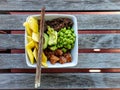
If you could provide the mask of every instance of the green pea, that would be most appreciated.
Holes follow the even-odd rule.
[[[60,37],[60,40],[63,40],[63,37]]]
[[[65,34],[69,34],[67,33],[70,31],[66,30]]]
[[[63,48],[62,47],[62,50],[65,54],[67,50],[68,49]]]
[[[68,38],[71,37],[71,34],[68,34],[67,36]]]
[[[69,30],[69,33],[72,34],[72,32],[73,31]]]
[[[67,48],[70,49],[71,49],[71,45],[67,45]]]
[[[67,45],[64,45],[65,48],[67,48]]]
[[[74,44],[72,44],[71,47],[72,49],[74,46]]]
[[[60,32],[60,36],[64,35],[62,34],[64,33]]]
[[[67,28],[70,30],[70,27]]]
[[[61,48],[59,47],[61,46],[57,45],[58,48]]]
[[[62,43],[61,39],[58,44],[61,44]]]
[[[57,41],[59,42],[60,41],[59,37]]]
[[[62,32],[65,33],[66,31],[66,29],[63,29]]]
[[[74,33],[74,31],[75,30],[71,29],[72,33]]]
[[[62,43],[61,45],[60,43],[60,47],[63,47]]]
[[[62,28],[65,30],[66,30],[66,27]]]
[[[72,35],[70,38],[73,42],[75,39]]]
[[[65,38],[67,38],[67,35],[62,36]]]
[[[72,42],[72,40],[69,40],[70,45]]]
[[[65,41],[64,37],[62,41],[64,42]]]
[[[68,39],[67,42],[69,44],[72,42]]]
[[[77,36],[73,33],[72,36],[75,37]]]
[[[75,41],[75,38],[73,38],[73,41]]]

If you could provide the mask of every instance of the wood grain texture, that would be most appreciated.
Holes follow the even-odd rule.
[[[31,68],[27,66],[25,59],[25,54],[0,54],[0,58],[1,56],[0,60],[1,64],[0,62],[1,70],[3,67],[3,69],[7,68],[5,69],[16,68],[21,68],[25,67],[26,68]]]
[[[17,35],[11,34],[0,34],[0,49],[24,49],[25,46],[24,41],[25,43],[24,36],[23,34],[15,34]]]
[[[120,30],[120,14],[107,14],[103,15],[95,14],[73,14],[76,16],[78,23],[78,29],[81,30],[95,30],[102,29],[100,30],[108,29],[108,30],[112,29],[116,30]],[[24,30],[23,23],[24,22],[25,22],[27,16],[31,15],[30,14],[28,15],[0,15],[0,21],[1,19],[0,26],[0,30]]]
[[[77,64],[76,68],[80,68],[78,67],[83,68],[120,68],[120,63],[119,65],[120,61],[119,56],[120,54],[118,53],[113,54],[115,53],[98,53],[100,54],[96,53],[79,53],[78,60],[78,66]]]
[[[88,49],[92,48],[90,49],[99,48],[103,49],[106,48],[104,49],[115,48],[120,48],[120,35],[118,34],[78,34],[78,43],[79,49]],[[0,49],[25,49],[24,38],[24,34],[0,34]]]
[[[41,87],[39,88],[44,89],[53,89],[58,88],[56,89],[63,88],[65,89],[70,88],[85,88],[83,89],[88,88],[120,88],[120,73],[68,73],[70,74],[64,73],[59,73],[55,74],[53,73],[51,74],[42,74]],[[35,74],[23,74],[25,73],[21,74],[17,73],[18,74],[0,74],[0,77],[3,77],[1,78],[0,79],[0,83],[1,81],[0,85],[0,89],[27,89],[25,88],[29,89],[33,89],[34,87],[34,80]]]
[[[40,8],[42,8],[42,6],[45,6],[47,11],[67,11],[65,10],[70,11],[74,10],[79,11],[77,10],[82,11],[88,11],[95,10],[95,11],[99,10],[103,11],[101,10],[120,10],[120,1],[118,0],[13,0],[15,1],[9,0],[1,0],[0,3],[0,11],[40,11]]]
[[[1,19],[0,26],[0,30],[20,30],[24,29],[23,24],[25,22],[28,15],[23,16],[19,15],[0,15],[0,21]]]
[[[87,49],[85,48],[103,48],[101,49],[106,48],[104,49],[113,48],[120,48],[120,35],[118,34],[79,34],[78,43],[79,49],[83,48]]]
[[[119,59],[120,54],[118,53],[79,53],[78,60],[78,64],[74,67],[71,68],[77,68],[84,69],[95,68],[93,69],[98,68],[102,68],[100,69],[107,68],[120,68],[120,57]],[[25,58],[25,54],[0,54],[0,63],[1,61],[0,65],[0,69],[4,69],[15,68],[31,68],[27,66]]]

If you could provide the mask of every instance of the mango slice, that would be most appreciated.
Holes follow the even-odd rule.
[[[32,36],[32,31],[29,26],[28,22],[24,22],[23,25],[25,27],[27,34],[27,35]]]
[[[38,44],[39,43],[35,42],[35,49],[36,47],[38,51],[39,46],[38,48]]]
[[[41,62],[44,67],[48,67],[47,62],[47,58],[43,52],[42,54],[42,62]]]
[[[27,37],[27,41],[28,43],[32,41],[33,40],[32,37],[28,36]]]
[[[34,64],[35,63],[34,58],[34,56],[31,49],[30,48],[26,48],[27,53],[31,64]]]
[[[35,20],[35,18],[30,16],[27,20],[27,21],[29,25],[30,29],[32,29],[33,32],[38,33],[38,22],[36,18]]]
[[[42,56],[42,61],[41,62],[42,66],[47,67],[48,67],[47,62],[47,58],[44,53],[43,51]],[[37,54],[38,51],[34,49],[33,53],[34,57],[38,58],[38,52]],[[36,60],[37,60],[37,59],[36,58]]]
[[[34,56],[36,61],[37,61],[38,55],[38,50],[35,48],[34,47],[33,54]]]
[[[27,48],[31,49],[35,47],[35,44],[33,40],[29,42],[26,46],[26,48]]]
[[[36,33],[32,32],[32,39],[37,42],[39,42],[39,33]]]

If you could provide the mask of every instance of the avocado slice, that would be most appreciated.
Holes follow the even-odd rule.
[[[43,38],[44,36],[43,41],[43,49],[46,49],[48,45],[48,36],[45,32],[44,34]]]

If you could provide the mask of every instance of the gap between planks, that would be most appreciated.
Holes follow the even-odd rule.
[[[120,53],[120,48],[112,49],[99,49],[95,48],[97,49],[80,49],[79,48],[78,53]],[[0,49],[0,53],[12,53],[10,54],[19,53],[25,53],[25,49],[10,49],[4,50],[6,49]]]
[[[84,69],[74,68],[76,69],[72,68],[59,68],[55,69],[57,68],[52,68],[46,69],[48,68],[43,68],[42,71],[42,73],[120,73],[120,68],[112,69],[98,69],[100,68],[96,69]],[[13,69],[0,69],[0,73],[35,73],[35,69],[26,69],[22,68],[24,69],[15,68]]]
[[[80,49],[78,50],[78,53],[120,53],[120,48],[116,48],[116,49],[98,49],[96,48],[96,49]],[[11,52],[8,52],[8,53],[11,53],[14,54],[14,53],[25,53],[25,50],[24,49],[12,49],[10,50]],[[1,50],[2,51],[2,50]],[[5,51],[5,50],[4,51]],[[6,52],[7,53],[7,52]]]
[[[57,12],[53,11],[55,12],[49,11],[50,12],[46,11],[46,14],[120,14],[120,11],[103,11],[105,12],[97,11],[92,12],[94,11],[84,11],[86,12],[78,11],[64,11],[66,12],[63,11],[59,12],[55,11]],[[29,12],[24,12],[20,11],[22,12],[18,12],[14,11],[16,12],[9,12],[9,14],[40,14],[40,12],[30,12],[28,11]]]
[[[90,69],[91,68],[87,69],[71,68],[56,68],[58,69],[54,68],[42,68],[42,73],[120,73],[120,68],[112,69],[103,69],[98,68],[96,69],[92,68]],[[15,68],[13,69],[0,69],[0,73],[35,73],[35,69],[26,69],[22,68],[24,69]]]

